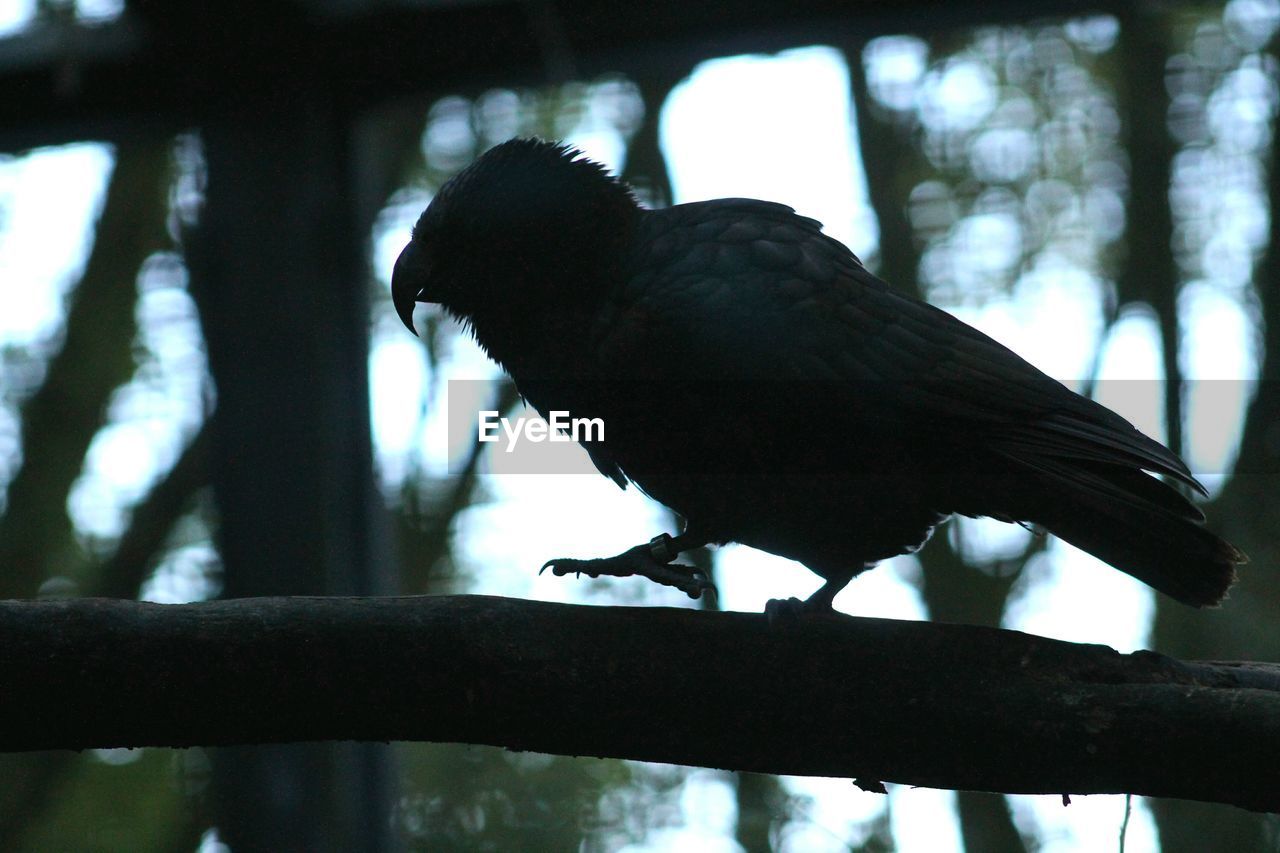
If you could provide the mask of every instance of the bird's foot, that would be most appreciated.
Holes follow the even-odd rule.
[[[771,627],[794,623],[804,618],[832,613],[834,612],[830,601],[815,600],[814,598],[803,600],[793,597],[785,599],[771,599],[766,602],[765,614]]]
[[[677,588],[693,599],[715,594],[715,587],[705,573],[696,567],[672,562],[679,552],[672,544],[675,540],[667,534],[661,534],[645,544],[634,547],[612,557],[591,559],[558,558],[547,561],[541,568],[540,573],[550,568],[555,576],[584,574],[590,577],[611,576],[615,577],[642,576],[661,584]]]
[[[833,602],[835,597],[849,582],[855,574],[852,570],[835,573],[829,573],[823,585],[808,598],[803,601],[793,597],[786,599],[770,599],[766,604],[765,613],[771,626],[789,622],[794,622],[800,619],[834,614]]]

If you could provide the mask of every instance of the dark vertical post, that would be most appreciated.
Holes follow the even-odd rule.
[[[264,81],[202,127],[209,176],[206,205],[192,248],[192,266],[217,394],[213,425],[212,478],[218,505],[226,597],[296,594],[371,594],[389,591],[390,583],[377,576],[372,518],[379,505],[373,484],[367,378],[367,297],[362,234],[355,232],[348,151],[349,125],[321,80],[310,80],[295,55],[273,80]],[[219,832],[234,850],[370,851],[388,849],[387,746],[302,744],[222,749],[215,760]]]
[[[1127,241],[1130,259],[1120,282],[1123,297],[1148,299],[1159,315],[1166,377],[1165,407],[1170,448],[1182,453],[1182,408],[1176,303],[1179,286],[1178,269],[1172,247],[1173,221],[1169,195],[1177,144],[1168,131],[1169,95],[1166,79],[1168,61],[1175,49],[1171,19],[1159,9],[1138,5],[1121,17],[1126,83],[1132,187],[1129,200]],[[1255,562],[1241,568],[1242,580],[1221,610],[1191,610],[1157,597],[1153,647],[1164,653],[1202,657],[1265,659],[1275,652],[1274,631],[1257,632],[1256,627],[1271,622],[1275,598],[1267,596],[1267,573],[1255,571],[1269,562],[1258,553],[1257,542],[1273,540],[1274,520],[1256,527],[1250,522],[1273,507],[1274,480],[1256,479],[1238,471],[1219,500],[1209,507],[1210,526],[1247,551]],[[1242,810],[1213,809],[1199,803],[1154,799],[1150,803],[1164,852],[1179,853],[1196,849],[1197,839],[1212,838],[1219,849],[1263,849],[1268,832],[1264,819]],[[1268,383],[1264,383],[1247,420],[1240,460],[1256,461],[1265,458],[1265,446],[1249,444],[1259,420]],[[1265,499],[1249,492],[1265,483]],[[1273,359],[1273,337],[1266,340],[1268,357]],[[1263,274],[1256,281],[1269,282]]]
[[[1183,416],[1177,304],[1179,274],[1172,249],[1173,227],[1170,191],[1175,143],[1168,130],[1169,97],[1165,79],[1166,65],[1170,51],[1170,24],[1166,16],[1137,9],[1121,17],[1122,29],[1121,54],[1127,91],[1125,101],[1131,185],[1125,238],[1128,256],[1118,282],[1122,304],[1134,300],[1147,301],[1155,310],[1159,323],[1165,379],[1164,410],[1167,432],[1165,444],[1176,453],[1183,454]]]

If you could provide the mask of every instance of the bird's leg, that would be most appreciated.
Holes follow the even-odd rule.
[[[844,570],[839,572],[828,574],[825,578],[825,583],[805,600],[804,605],[806,610],[812,612],[828,612],[833,610],[833,601],[837,594],[842,591],[859,572],[854,570]]]
[[[800,616],[826,614],[834,612],[833,603],[835,596],[846,587],[851,580],[866,567],[860,567],[856,569],[844,569],[824,574],[825,583],[804,601],[795,598],[781,599],[772,599],[767,602],[765,612],[771,624],[781,619],[795,618]]]
[[[655,537],[647,543],[636,546],[612,557],[593,559],[556,558],[545,563],[540,572],[550,568],[554,575],[585,574],[591,577],[607,576],[622,577],[640,575],[661,584],[675,587],[695,599],[700,598],[704,592],[714,593],[715,587],[704,573],[695,567],[672,562],[683,552],[706,545],[711,540],[688,530],[674,537],[664,533]]]

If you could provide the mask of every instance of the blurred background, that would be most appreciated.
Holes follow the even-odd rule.
[[[496,473],[480,449],[446,426],[450,384],[512,409],[515,393],[455,324],[423,308],[416,340],[399,325],[388,296],[390,269],[417,216],[443,182],[490,146],[517,134],[566,139],[625,177],[651,207],[731,194],[779,200],[819,220],[883,277],[977,325],[1076,390],[1093,395],[1184,455],[1210,489],[1209,523],[1254,558],[1222,610],[1195,613],[1058,542],[998,522],[952,522],[921,552],[859,577],[835,602],[846,613],[1002,625],[1066,639],[1201,658],[1280,660],[1279,542],[1280,368],[1280,269],[1275,130],[1280,0],[1147,4],[1039,0],[1022,4],[654,3],[313,0],[176,4],[125,0],[0,0],[0,595],[21,598],[103,595],[172,602],[267,594],[481,593],[590,603],[699,605],[639,579],[590,581],[536,576],[547,557],[611,555],[673,526],[666,510],[597,476]],[[891,787],[888,796],[862,792],[846,780],[784,778],[434,744],[308,744],[220,750],[121,750],[0,756],[0,850],[594,850],[1280,851],[1280,821],[1227,807],[1120,797],[1012,797]],[[716,574],[723,608],[759,611],[768,597],[807,596],[819,580],[796,564],[734,546],[698,556]]]

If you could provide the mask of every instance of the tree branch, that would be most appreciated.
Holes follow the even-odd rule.
[[[1104,646],[1078,645],[998,629],[837,616],[789,619],[770,625],[765,616],[658,608],[589,607],[476,596],[393,598],[263,598],[175,606],[101,599],[0,603],[0,729],[0,750],[209,745],[336,739],[457,741],[560,754],[606,756],[774,773],[837,776],[935,787],[1029,793],[1125,793],[1188,798],[1280,812],[1280,664],[1183,663],[1148,651],[1124,656]]]
[[[152,560],[161,552],[177,521],[190,506],[197,491],[209,483],[210,430],[207,421],[192,439],[169,471],[133,509],[128,526],[121,537],[114,552],[97,567],[93,582],[93,594],[114,598],[135,598],[152,568]]]
[[[139,296],[135,282],[140,266],[151,253],[164,246],[163,216],[170,165],[167,140],[139,135],[116,147],[116,161],[94,237],[93,247],[68,309],[64,344],[48,363],[48,374],[38,390],[22,406],[22,465],[9,487],[7,507],[0,517],[0,595],[34,596],[52,566],[81,563],[66,506],[68,493],[82,470],[87,449],[104,422],[104,412],[113,391],[129,378],[134,369],[134,307]]]

